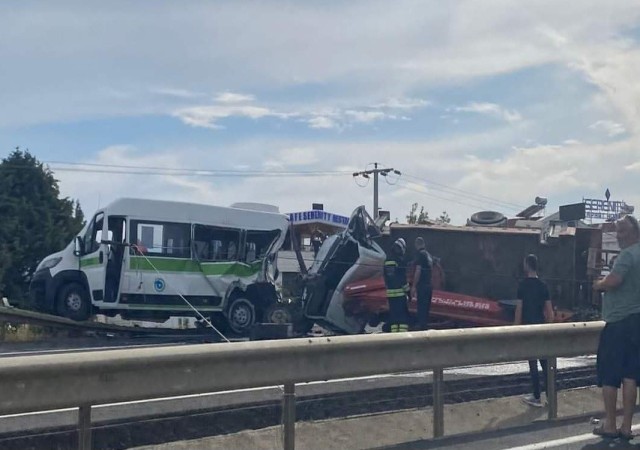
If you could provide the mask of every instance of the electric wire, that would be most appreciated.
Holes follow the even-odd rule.
[[[526,208],[521,205],[514,203],[497,199],[492,197],[453,187],[448,185],[429,180],[403,172],[403,175],[408,178],[425,185],[432,189],[470,199],[483,201],[489,203],[502,207],[506,207],[512,210],[522,210]]]
[[[175,169],[157,166],[146,166],[126,165],[97,163],[75,162],[55,161],[43,161],[43,164],[53,164],[77,166],[104,167],[109,168],[128,169],[165,170],[188,172],[201,172],[220,173],[249,174],[260,174],[264,173],[283,174],[339,174],[337,175],[351,174],[351,171],[341,170],[317,170],[309,171],[275,170],[241,169],[221,169],[181,168]]]
[[[342,176],[352,173],[347,171],[327,170],[304,171],[296,170],[248,170],[214,169],[173,168],[150,166],[142,166],[107,164],[53,161],[41,163],[46,165],[48,169],[55,172],[103,173],[112,174],[135,175],[177,176],[216,177],[258,178],[267,177],[327,177]],[[18,165],[2,164],[0,170],[41,170],[41,167],[24,166]]]
[[[409,181],[400,180],[397,184],[399,188],[408,190],[427,196],[443,200],[476,209],[484,210],[487,207],[483,204],[475,203],[468,203],[464,201],[456,200],[449,197],[445,197],[429,192],[418,189],[413,187]]]

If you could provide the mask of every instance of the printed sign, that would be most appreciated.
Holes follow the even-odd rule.
[[[481,311],[490,311],[492,306],[495,302],[479,300],[479,299],[454,293],[446,292],[434,292],[432,299],[432,304],[436,305],[449,306],[457,308]]]
[[[337,215],[320,210],[309,211],[290,213],[289,216],[290,222],[294,224],[299,224],[315,222],[321,222],[340,227],[346,228],[349,222],[349,217]]]
[[[623,201],[613,201],[594,199],[584,199],[585,209],[585,214],[586,218],[595,219],[611,220],[619,218],[630,211],[632,208]]]

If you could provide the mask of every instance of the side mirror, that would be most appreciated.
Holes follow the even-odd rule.
[[[74,252],[73,252],[75,256],[80,256],[84,254],[84,243],[83,239],[79,236],[76,236],[74,243]]]

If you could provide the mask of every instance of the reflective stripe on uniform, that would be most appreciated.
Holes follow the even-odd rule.
[[[404,289],[387,289],[386,294],[387,292],[387,297],[392,298],[401,297],[405,296],[405,292]]]
[[[398,331],[401,332],[407,332],[408,330],[408,325],[404,324],[400,324],[399,326],[398,324]]]
[[[397,265],[396,261],[390,260],[389,261],[385,261],[384,265],[387,266],[395,266]]]

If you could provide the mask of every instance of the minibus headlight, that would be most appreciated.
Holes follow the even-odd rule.
[[[42,270],[50,269],[54,267],[59,264],[62,259],[62,257],[56,257],[47,260],[43,262],[40,268]]]

